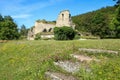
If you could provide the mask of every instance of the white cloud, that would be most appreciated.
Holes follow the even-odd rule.
[[[35,17],[37,16],[36,13],[37,13],[43,9],[44,8],[50,7],[51,6],[57,3],[59,3],[63,1],[66,1],[64,0],[0,0],[0,14],[4,15],[8,15],[13,16],[11,17],[15,19],[15,20],[19,25],[24,24],[29,25],[27,26],[33,25],[34,20],[35,22]]]
[[[39,9],[47,7],[55,4],[55,3],[63,1],[64,0],[52,0],[40,1],[34,2],[34,0],[33,1],[33,3],[30,3],[29,0],[2,0],[0,3],[0,7],[2,7],[0,10],[3,14],[7,14],[5,13],[9,14],[7,13],[12,14],[23,14],[32,12],[36,10],[40,10]],[[28,4],[23,4],[26,3]]]
[[[18,15],[14,15],[11,17],[16,18],[28,18],[32,16],[33,15],[27,14],[22,14]]]

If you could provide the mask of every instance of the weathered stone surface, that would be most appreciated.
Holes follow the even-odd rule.
[[[54,62],[54,64],[60,67],[68,72],[72,72],[73,73],[79,71],[80,65],[80,63],[79,62],[75,62],[65,61],[57,61],[59,62]]]
[[[93,58],[92,58],[88,56],[81,55],[77,54],[71,54],[71,56],[82,62],[84,61],[88,62],[92,61],[96,61],[96,62],[100,61],[100,60]]]
[[[56,22],[56,26],[59,27],[64,26],[68,26],[74,28],[75,27],[73,23],[72,24],[71,16],[70,12],[68,10],[64,10],[63,12],[62,10],[58,16],[58,18]]]
[[[71,54],[71,56],[81,61],[89,61],[94,60],[90,57],[82,55],[72,54]]]
[[[28,32],[28,38],[26,39],[30,40],[34,40],[35,36],[37,33],[46,32],[53,32],[53,28],[56,27],[61,27],[65,26],[72,27],[74,30],[75,26],[72,22],[70,12],[68,10],[64,10],[63,12],[62,10],[58,16],[58,18],[55,24],[50,23],[38,22],[36,20],[35,25],[32,29],[31,28]]]
[[[109,53],[118,54],[118,51],[107,50],[97,49],[91,49],[83,48],[79,48],[79,51],[82,51],[95,53]]]
[[[35,37],[34,32],[34,27],[32,28],[28,31],[28,34],[27,39],[30,40],[34,40]]]
[[[53,24],[49,24],[41,22],[35,22],[35,29],[34,34],[41,33],[39,32],[44,32],[45,29],[47,31],[45,32],[49,32],[53,31],[53,28],[56,26]],[[50,31],[50,30],[51,30],[52,31]]]
[[[60,73],[50,72],[46,72],[45,75],[52,80],[78,80],[72,76],[67,75]]]
[[[41,38],[44,38],[42,39],[47,38],[54,38],[54,35],[41,35]]]

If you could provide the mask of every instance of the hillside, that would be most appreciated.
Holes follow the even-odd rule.
[[[72,19],[76,26],[76,29],[81,32],[88,32],[94,34],[92,35],[97,35],[101,37],[101,38],[104,37],[102,38],[107,37],[112,37],[111,32],[110,28],[111,30],[111,24],[115,13],[116,7],[109,7],[111,6],[103,8],[102,8],[98,10],[90,12],[83,14],[77,15],[72,17]]]

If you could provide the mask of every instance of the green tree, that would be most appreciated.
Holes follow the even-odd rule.
[[[116,5],[120,5],[120,0],[114,0],[112,1],[116,1]]]
[[[96,14],[92,20],[92,24],[93,22],[91,29],[91,33],[94,35],[102,37],[100,38],[105,38],[109,36],[110,30],[110,29],[107,23],[108,23],[108,16],[103,14],[100,12],[96,13]]]
[[[11,16],[4,16],[4,20],[7,21],[12,21],[13,23],[13,20]]]
[[[1,21],[0,24],[0,39],[3,40],[9,40],[18,39],[19,37],[18,29],[17,28],[17,24],[13,21],[12,17],[8,16],[6,16],[2,19],[4,19],[4,21]]]
[[[116,9],[115,14],[111,23],[112,30],[114,31],[114,34],[116,38],[120,38],[120,0],[114,0],[112,1],[116,1]]]
[[[116,10],[115,17],[113,20],[113,25],[114,23],[113,27],[114,25],[114,30],[117,38],[120,38],[120,4]]]
[[[56,40],[73,40],[75,36],[75,31],[70,27],[64,26],[62,27],[55,27],[54,30],[54,35]]]
[[[21,27],[20,32],[21,36],[25,36],[26,38],[28,31],[29,30],[27,30],[25,25],[23,24]]]
[[[3,17],[0,13],[0,22],[3,21]]]
[[[99,10],[94,11],[79,15],[75,16],[72,17],[73,22],[75,23],[76,27],[77,30],[83,33],[84,36],[84,33],[92,33],[94,35],[100,36],[101,38],[105,38],[114,37],[115,31],[113,30],[114,28],[115,27],[110,25],[112,24],[111,22],[114,16],[116,7],[115,6],[111,7],[107,6],[109,7],[99,9]]]

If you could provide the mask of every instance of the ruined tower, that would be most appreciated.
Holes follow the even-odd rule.
[[[58,16],[58,18],[56,22],[56,27],[59,27],[66,26],[74,28],[74,24],[73,24],[71,19],[71,15],[69,11],[70,10],[64,10],[63,12],[62,10]]]

